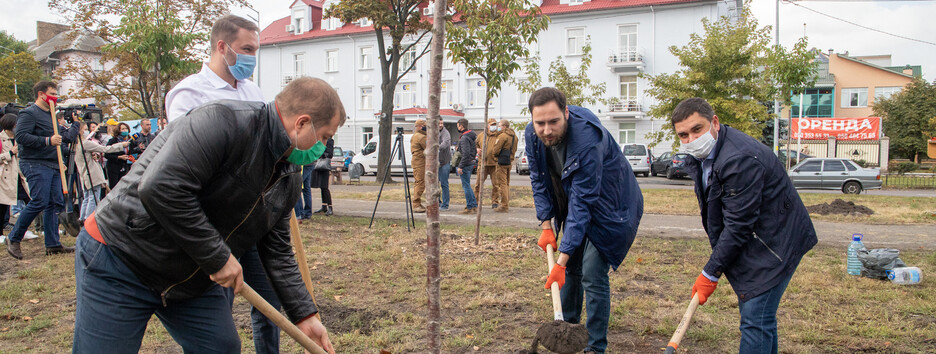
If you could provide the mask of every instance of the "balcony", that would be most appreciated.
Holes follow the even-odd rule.
[[[631,99],[623,100],[609,104],[609,116],[613,118],[634,118],[642,116],[645,114],[641,105],[637,100]]]
[[[608,57],[607,67],[614,73],[635,73],[644,71],[645,65],[643,56],[638,50],[630,50],[626,51],[611,52]]]

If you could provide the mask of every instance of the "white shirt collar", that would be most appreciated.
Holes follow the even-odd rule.
[[[203,63],[202,69],[200,74],[204,76],[207,81],[216,89],[227,89],[236,90],[236,88],[231,86],[231,85],[218,75],[209,67],[207,63]],[[241,88],[243,80],[237,80],[236,82],[239,88],[240,86]]]

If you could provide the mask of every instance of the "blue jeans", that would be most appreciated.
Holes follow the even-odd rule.
[[[782,296],[792,277],[791,275],[763,294],[743,302],[739,299],[739,311],[741,316],[740,325],[741,337],[739,349],[739,353],[772,354],[778,354],[778,339],[776,313]]]
[[[43,223],[45,244],[45,248],[57,247],[61,246],[58,229],[58,213],[62,211],[64,205],[61,180],[59,171],[41,164],[20,161],[20,169],[26,177],[29,188],[31,200],[27,205],[25,209],[21,211],[18,220],[11,231],[10,242],[21,242],[29,226],[39,214],[43,213]]]
[[[173,301],[164,307],[159,293],[152,290],[142,283],[112,252],[109,247],[93,239],[83,228],[77,238],[75,260],[76,290],[76,311],[72,353],[135,353],[139,352],[148,321],[155,314],[175,341],[181,345],[184,353],[238,353],[241,349],[241,343],[231,315],[233,298],[230,290],[215,284],[198,297],[178,302]]]
[[[244,282],[249,285],[269,303],[278,310],[281,308],[281,304],[268,279],[263,267],[256,247],[253,247],[240,257],[239,261],[243,269]],[[265,353],[279,353],[280,333],[279,328],[256,308],[251,307],[251,323],[253,331],[253,338],[255,349],[258,354]]]
[[[607,333],[610,314],[610,289],[608,273],[610,266],[601,256],[594,244],[586,237],[583,242],[570,257],[566,265],[566,281],[560,291],[564,320],[571,323],[580,323],[584,295],[587,318],[585,325],[589,335],[588,345],[585,350],[603,354],[607,346]]]
[[[448,209],[450,200],[449,179],[451,168],[451,164],[439,165],[438,175],[440,183],[441,190],[440,199],[441,197],[440,208]]]
[[[91,190],[86,190],[80,209],[80,220],[86,220],[89,215],[96,210],[97,200],[100,196],[102,185],[96,185],[98,186],[93,186]]]
[[[473,189],[471,185],[471,173],[474,168],[474,163],[464,168],[463,169],[460,175],[461,182],[465,196],[466,202],[466,207],[469,209],[477,208],[477,201],[473,192]]]

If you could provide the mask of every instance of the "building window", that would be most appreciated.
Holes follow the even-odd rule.
[[[334,50],[330,50],[326,51],[326,61],[325,72],[338,72],[338,50],[336,49]]]
[[[444,55],[443,60],[442,69],[451,69],[454,67],[453,60],[451,57],[448,49],[444,49]]]
[[[517,90],[517,104],[521,106],[527,106],[529,102],[530,93],[525,91]]]
[[[332,18],[334,17],[330,18],[326,18],[322,20],[323,24],[323,28],[327,31],[331,31],[336,29],[339,28],[340,24],[340,20],[337,18]]]
[[[369,46],[364,47],[359,47],[359,69],[363,70],[372,69],[373,67],[373,57],[372,53],[373,47]]]
[[[875,87],[875,94],[874,99],[876,103],[880,99],[885,99],[889,98],[893,95],[899,93],[902,89],[902,87]]]
[[[806,89],[803,94],[801,104],[799,95],[792,96],[791,116],[795,118],[800,118],[800,107],[802,104],[803,110],[802,117],[820,118],[821,117],[833,117],[833,91],[828,87],[823,89]]]
[[[627,144],[636,143],[636,123],[619,123],[619,144]]]
[[[92,59],[91,62],[92,68],[95,73],[99,73],[103,71],[104,70],[104,66],[102,62],[100,60],[96,60]]]
[[[440,103],[440,107],[448,108],[452,106],[453,102],[453,86],[454,82],[451,80],[444,80],[441,82]]]
[[[567,30],[567,42],[566,55],[581,55],[585,42],[584,28],[571,28]]]
[[[483,107],[485,99],[486,91],[486,82],[482,79],[469,79],[468,82],[468,86],[467,90],[468,96],[468,101],[467,103],[469,107]]]
[[[620,95],[619,97],[622,103],[629,104],[631,103],[636,104],[637,99],[638,95],[637,90],[637,76],[620,76]]]
[[[411,82],[407,83],[401,83],[397,85],[394,95],[394,108],[398,109],[403,108],[410,108],[414,106],[415,88],[414,89],[415,84]]]
[[[842,108],[848,108],[867,107],[867,88],[842,88],[841,105]]]
[[[638,43],[638,27],[635,23],[631,25],[624,25],[618,26],[618,36],[619,40],[618,45],[619,56],[626,61],[637,61]]]
[[[399,63],[399,70],[402,72],[406,70],[411,66],[414,61],[416,57],[416,46],[412,45],[406,52],[402,53]],[[412,44],[403,44],[403,47],[409,46]]]
[[[368,110],[372,109],[373,105],[372,106],[373,98],[373,87],[360,87],[360,93],[359,108],[362,110]]]
[[[304,61],[305,53],[296,53],[292,56],[294,57],[293,72],[296,77],[305,75]]]
[[[374,136],[374,128],[372,127],[362,127],[362,140],[366,145]]]

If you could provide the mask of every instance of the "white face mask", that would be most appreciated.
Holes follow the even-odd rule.
[[[686,153],[690,154],[701,160],[706,158],[710,153],[716,144],[716,139],[712,136],[711,131],[712,129],[710,124],[709,131],[700,136],[695,140],[684,145]]]

